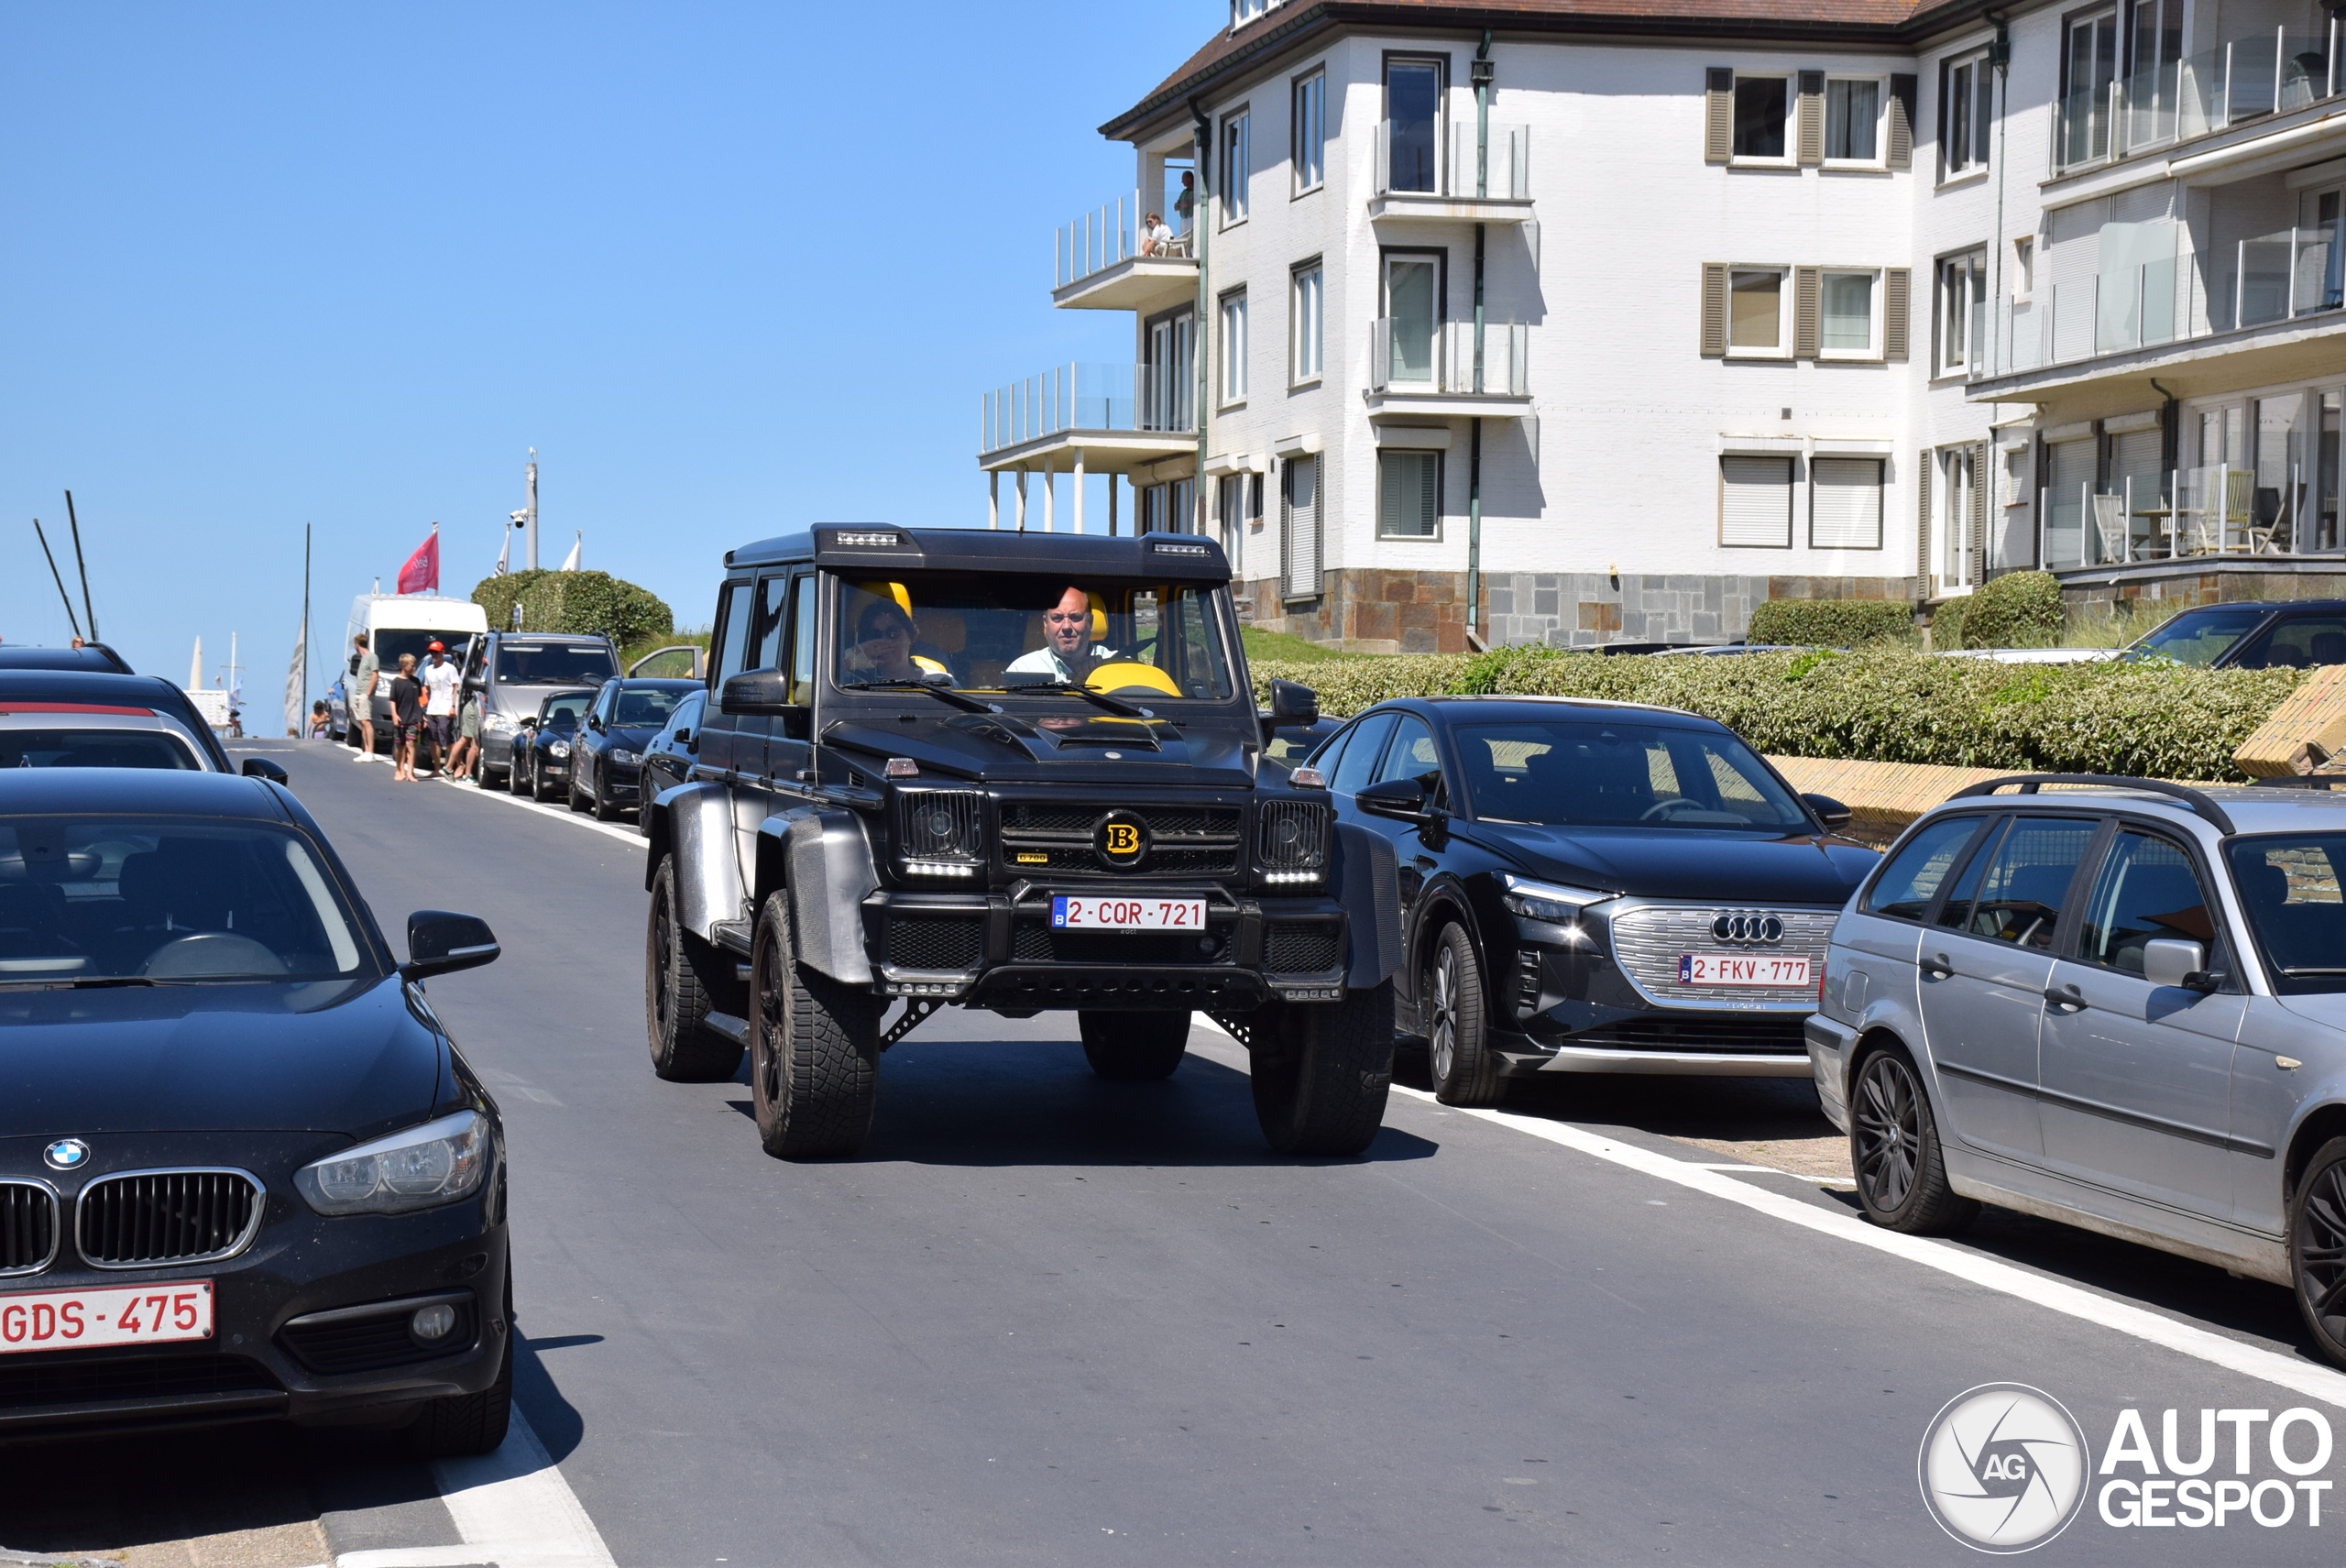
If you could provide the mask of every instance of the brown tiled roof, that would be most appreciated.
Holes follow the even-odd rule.
[[[1811,38],[1822,41],[1908,42],[1920,22],[1948,20],[1980,8],[1987,0],[1289,0],[1235,31],[1222,31],[1130,109],[1100,128],[1113,138],[1254,57],[1277,52],[1299,37],[1341,26],[1474,31],[1487,28],[1512,33],[1556,31],[1593,34],[1681,35],[1733,38]]]

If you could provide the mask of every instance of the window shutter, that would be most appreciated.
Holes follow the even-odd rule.
[[[1891,75],[1887,165],[1894,170],[1912,167],[1913,140],[1913,130],[1918,94],[1918,76],[1901,73]]]
[[[1970,581],[1978,585],[1985,580],[1985,539],[1989,493],[1992,487],[1990,466],[1990,445],[1982,440],[1972,446],[1972,478],[1968,546],[1971,558]]]
[[[1875,458],[1817,457],[1812,466],[1812,548],[1879,549],[1882,543],[1882,461]]]
[[[1798,163],[1812,166],[1821,164],[1824,157],[1825,74],[1822,71],[1803,71],[1798,73],[1797,132],[1796,151]]]
[[[1282,597],[1290,600],[1319,597],[1321,556],[1318,488],[1319,463],[1316,455],[1288,458],[1284,465],[1282,548]]]
[[[1726,546],[1790,548],[1792,542],[1792,458],[1786,456],[1752,456],[1729,455],[1721,456],[1722,501],[1720,543]]]
[[[1883,350],[1885,360],[1902,363],[1909,357],[1909,319],[1911,312],[1911,269],[1904,268],[1886,269],[1883,305]]]
[[[1917,497],[1915,597],[1918,600],[1933,598],[1934,576],[1932,571],[1931,537],[1932,486],[1934,465],[1933,454],[1928,448],[1920,453],[1916,467],[1916,491]]]
[[[1726,264],[1704,264],[1702,273],[1701,331],[1701,354],[1707,356],[1725,356],[1727,348],[1728,268]]]
[[[1726,163],[1732,158],[1734,74],[1732,68],[1707,68],[1706,75],[1705,159],[1709,163]]]
[[[1794,303],[1793,354],[1796,358],[1815,358],[1820,351],[1819,314],[1820,311],[1821,269],[1812,266],[1796,266],[1793,269]]]

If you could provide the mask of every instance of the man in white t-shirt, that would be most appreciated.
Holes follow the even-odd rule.
[[[429,661],[419,675],[425,691],[424,717],[433,747],[435,771],[444,775],[453,741],[460,674],[455,663],[447,659],[444,643],[435,640],[428,645]]]
[[[1058,602],[1045,612],[1045,647],[1016,658],[1005,667],[1005,674],[1039,674],[1057,681],[1080,685],[1097,663],[1118,657],[1114,650],[1092,644],[1091,638],[1092,613],[1090,595],[1080,587],[1069,586]]]

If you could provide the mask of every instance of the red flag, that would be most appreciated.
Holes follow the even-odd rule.
[[[411,556],[400,571],[397,580],[397,592],[400,594],[435,592],[439,585],[439,564],[436,523],[432,533]]]

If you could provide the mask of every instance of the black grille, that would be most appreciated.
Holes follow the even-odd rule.
[[[1088,837],[1080,847],[1034,843],[1012,839],[1005,853],[1012,871],[1030,874],[1047,871],[1097,874],[1102,869]],[[1169,847],[1159,841],[1146,861],[1146,872],[1161,874],[1189,875],[1235,872],[1237,847],[1200,849]]]
[[[1571,1036],[1567,1043],[1573,1045],[1643,1050],[1728,1051],[1804,1054],[1806,1049],[1802,1015],[1744,1018],[1716,1017],[1629,1020]]]
[[[1012,802],[1003,806],[1004,833],[1082,834],[1088,839],[1100,817],[1116,809],[1132,810],[1145,818],[1153,836],[1196,834],[1234,837],[1240,831],[1242,810],[1238,806],[1121,806],[1117,803]]]
[[[1271,922],[1265,927],[1263,968],[1269,972],[1320,972],[1336,968],[1340,959],[1336,929],[1329,924]]]
[[[285,1347],[311,1371],[325,1376],[376,1370],[458,1354],[474,1343],[473,1310],[469,1303],[455,1304],[456,1323],[451,1332],[429,1345],[419,1345],[407,1330],[413,1310],[405,1308],[381,1316],[308,1324],[289,1324],[279,1335]]]
[[[1093,832],[1101,817],[1122,809],[1142,817],[1151,839],[1151,851],[1139,870],[1148,875],[1190,875],[1229,873],[1237,871],[1244,825],[1244,810],[1237,806],[1025,801],[1005,803],[1001,806],[1005,861],[1014,872],[1131,874],[1118,868],[1102,866],[1094,851]]]
[[[1263,806],[1257,837],[1258,863],[1268,871],[1314,871],[1324,867],[1327,859],[1329,807],[1312,801],[1271,801]]]
[[[937,970],[967,970],[981,961],[982,940],[982,916],[935,917],[898,916],[889,922],[886,944],[886,962],[893,967]]]
[[[1215,952],[1210,955],[1200,950],[1200,935],[1194,932],[1059,931],[1037,923],[1022,924],[1014,934],[1013,959],[1020,960],[1093,964],[1182,965],[1217,962],[1227,958],[1226,936],[1214,933]]]
[[[157,1398],[222,1393],[281,1391],[281,1386],[261,1365],[242,1356],[209,1354],[149,1356],[23,1365],[0,1365],[0,1409],[143,1398]]]
[[[54,1253],[57,1229],[56,1199],[44,1188],[28,1183],[0,1183],[0,1273],[28,1271],[44,1266]]]
[[[1014,932],[1012,952],[1013,959],[1020,961],[1047,961],[1053,958],[1052,945],[1048,928],[1039,924],[1026,923],[1018,926]]]
[[[137,1266],[224,1255],[238,1248],[247,1239],[258,1214],[259,1195],[251,1180],[240,1173],[222,1171],[134,1173],[92,1182],[77,1201],[77,1241],[84,1259],[100,1266]]]

